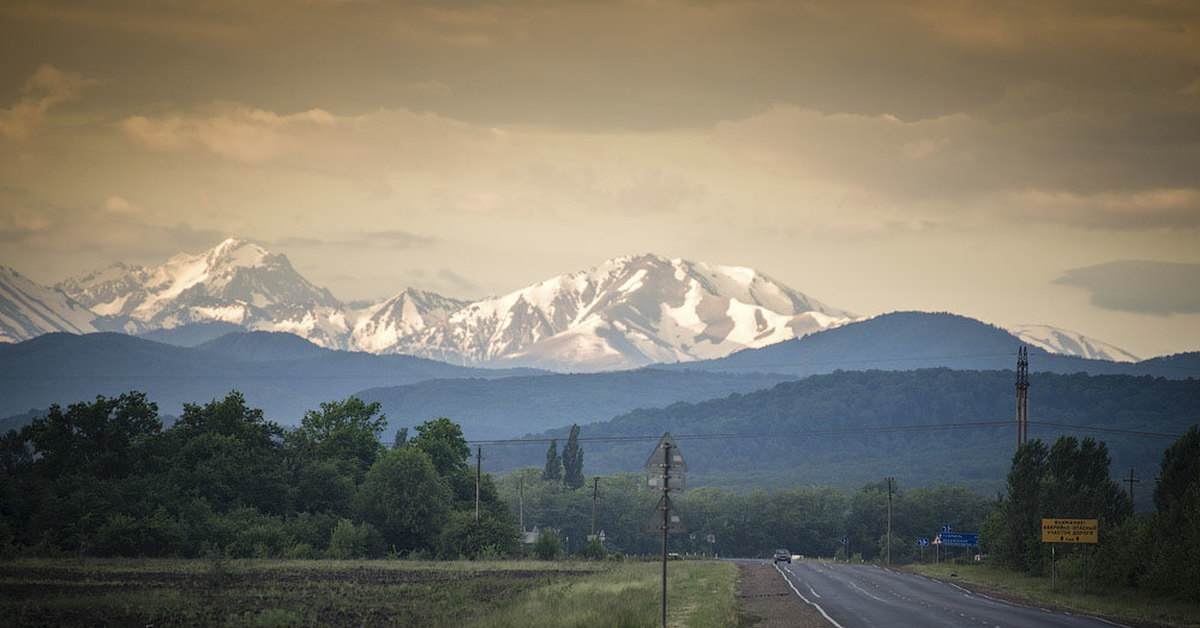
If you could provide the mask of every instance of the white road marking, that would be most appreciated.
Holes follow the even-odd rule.
[[[824,618],[837,628],[845,628],[826,613],[824,609],[819,605],[807,599],[792,583],[785,573],[776,564],[775,568],[780,574],[791,589],[806,603],[817,609]]]

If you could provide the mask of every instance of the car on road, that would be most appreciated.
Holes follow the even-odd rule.
[[[785,549],[777,549],[774,553],[774,562],[778,562],[783,561],[791,563],[792,554],[789,550]]]

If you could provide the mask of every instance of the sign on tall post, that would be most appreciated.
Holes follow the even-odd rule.
[[[669,532],[684,532],[685,528],[671,504],[670,493],[684,491],[684,473],[688,468],[672,437],[666,431],[646,462],[645,469],[648,475],[647,487],[651,490],[662,491],[662,496],[647,526],[648,531],[660,530],[662,535],[662,627],[666,628],[667,584],[667,541]]]

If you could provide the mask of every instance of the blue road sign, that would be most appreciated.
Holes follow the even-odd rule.
[[[929,545],[929,540],[926,538],[917,538],[916,541],[916,545],[921,546],[925,546]]]
[[[941,524],[940,528],[940,532],[945,533],[949,533],[953,531],[952,525],[950,524]]]
[[[846,545],[848,545],[848,537],[842,537],[841,540],[841,544]]]
[[[973,547],[978,546],[979,533],[940,533],[935,539],[934,543],[949,547]]]

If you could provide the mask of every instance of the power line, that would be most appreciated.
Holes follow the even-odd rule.
[[[672,435],[675,440],[720,440],[848,435],[876,433],[886,433],[1012,427],[1013,420],[890,426],[878,426],[759,432],[682,434]],[[1179,434],[1087,426],[1037,421],[1028,421],[1031,425],[1090,432],[1109,433],[1117,435],[1177,439]],[[661,435],[627,435],[623,436],[578,437],[580,443],[613,443],[657,441]],[[490,445],[548,444],[553,440],[561,440],[555,437],[551,438],[507,439],[483,439],[466,441],[471,445]]]

